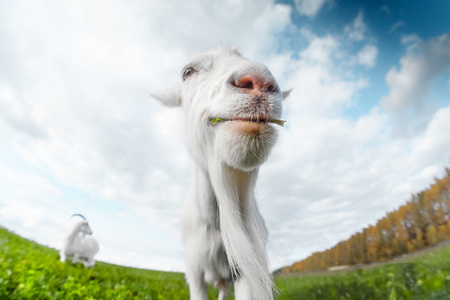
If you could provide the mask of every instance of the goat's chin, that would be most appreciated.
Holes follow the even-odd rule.
[[[214,152],[218,159],[231,167],[245,171],[249,171],[256,168],[266,161],[277,139],[277,130],[270,125],[243,121],[237,122],[233,121],[217,126],[216,131],[214,145]]]

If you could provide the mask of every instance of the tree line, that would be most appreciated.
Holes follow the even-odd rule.
[[[365,264],[375,262],[383,262],[403,254],[416,251],[422,248],[433,245],[450,238],[450,169],[446,168],[446,175],[441,179],[435,179],[435,183],[428,189],[412,196],[408,202],[394,211],[388,213],[375,224],[365,228],[361,231],[354,234],[346,241],[342,241],[330,249],[314,253],[309,257],[284,269],[287,273],[305,271],[324,270],[334,266],[345,265]]]

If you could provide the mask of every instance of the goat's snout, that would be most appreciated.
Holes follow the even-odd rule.
[[[262,94],[269,93],[277,93],[279,89],[277,84],[274,78],[270,75],[265,75],[254,72],[247,72],[240,77],[233,80],[231,80],[231,85],[239,89],[244,92],[257,96],[261,96]]]

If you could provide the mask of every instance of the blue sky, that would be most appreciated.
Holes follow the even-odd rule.
[[[371,39],[373,43],[378,49],[377,62],[372,68],[363,68],[358,70],[370,78],[371,89],[362,89],[360,101],[357,106],[351,107],[348,112],[352,118],[366,112],[378,104],[380,98],[389,92],[384,76],[390,68],[399,64],[399,58],[405,54],[406,50],[401,41],[402,36],[415,35],[424,40],[450,32],[450,23],[447,17],[447,13],[450,9],[450,3],[443,1],[438,1],[430,5],[419,2],[401,1],[325,1],[323,5],[315,15],[311,16],[302,14],[299,10],[293,10],[291,16],[293,23],[301,27],[305,27],[320,35],[332,34],[342,36],[344,28],[349,25],[349,20],[353,20],[360,13],[364,23],[364,33],[367,39]],[[283,50],[289,49],[298,50],[305,47],[305,41],[299,40],[295,31],[287,35],[287,46]],[[356,51],[364,45],[365,40],[344,42],[348,51]],[[434,86],[434,91],[440,94],[447,93],[446,82],[442,81]],[[440,105],[446,105],[450,101],[449,97],[439,97]],[[294,5],[293,1],[276,1],[280,3]]]
[[[330,247],[407,201],[410,195],[425,188],[450,165],[450,23],[446,14],[450,9],[450,3],[443,1],[425,4],[402,1],[217,1],[152,1],[64,2],[49,0],[2,2],[0,6],[0,121],[0,225],[43,244],[58,248],[75,220],[69,216],[81,212],[87,217],[100,244],[99,260],[145,268],[184,271],[183,248],[179,232],[181,207],[189,185],[191,161],[184,147],[181,111],[164,107],[146,93],[179,82],[180,71],[193,55],[210,50],[224,43],[239,47],[245,57],[267,64],[283,89],[295,88],[284,104],[284,118],[288,121],[269,160],[261,169],[256,194],[270,233],[270,260],[274,269]]]

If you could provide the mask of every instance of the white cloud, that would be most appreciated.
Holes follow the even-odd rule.
[[[416,168],[420,165],[425,165],[434,166],[430,168],[438,167],[440,161],[447,162],[450,157],[450,136],[446,131],[446,129],[450,128],[450,106],[437,110],[425,131],[424,136],[415,138],[412,142],[414,151],[407,162]],[[423,177],[426,178],[431,176],[431,174],[425,173]]]
[[[8,166],[3,164],[0,161],[0,178],[1,184],[4,188],[7,187],[16,198],[26,198],[33,199],[33,201],[45,201],[46,196],[47,197],[61,196],[61,191],[50,182],[47,178],[37,175],[31,174],[21,171],[15,170]],[[43,197],[44,199],[38,199]]]
[[[397,21],[391,28],[390,32],[394,32],[395,31],[399,28],[406,26],[406,23],[400,20],[401,21]]]
[[[306,60],[312,62],[322,64],[330,64],[335,56],[334,56],[336,52],[339,48],[339,44],[337,40],[330,35],[328,35],[324,37],[313,37],[310,42],[307,48],[301,52],[301,57]]]
[[[304,16],[312,17],[314,16],[320,11],[327,1],[325,0],[294,0],[295,4],[298,11],[301,15],[306,15]]]
[[[361,10],[351,25],[347,26],[344,28],[344,32],[348,37],[351,40],[357,41],[361,41],[365,39],[365,34],[367,27],[363,20],[363,13]]]
[[[364,46],[364,47],[357,55],[359,64],[369,67],[371,67],[375,66],[378,52],[378,48],[376,46],[369,44],[368,44]]]
[[[423,42],[423,40],[416,34],[412,34],[408,35],[405,35],[401,37],[401,43],[407,47],[408,52],[415,51]]]
[[[0,122],[2,120],[17,131],[35,138],[45,138],[46,134],[38,125],[36,121],[33,117],[29,115],[26,105],[15,97],[14,92],[10,87],[0,86]]]
[[[289,121],[290,123],[299,122],[303,117],[316,116],[333,116],[337,115],[345,109],[353,105],[354,98],[358,91],[367,85],[364,78],[355,76],[347,71],[339,62],[349,60],[352,58],[344,52],[336,36],[328,35],[321,37],[316,36],[307,30],[302,33],[307,39],[309,43],[307,47],[298,53],[299,59],[295,60],[286,61],[285,69],[289,75],[286,86],[295,88],[291,94],[290,99],[297,99],[285,102],[286,110],[291,114],[302,116]]]
[[[390,89],[389,94],[381,99],[381,105],[383,109],[390,113],[398,114],[398,125],[394,129],[394,133],[400,135],[410,135],[415,133],[424,129],[436,110],[434,103],[428,99],[430,89],[434,81],[447,69],[450,64],[450,36],[445,34],[420,43],[420,38],[414,35],[405,37],[401,41],[410,48],[408,53],[400,59],[400,70],[395,66],[390,69],[386,76],[386,82]]]
[[[23,204],[19,203],[20,204],[7,206],[0,209],[0,216],[3,220],[16,222],[22,224],[24,228],[29,229],[34,227],[40,222],[41,222],[44,216],[44,212],[42,210],[38,210],[27,207]]]

